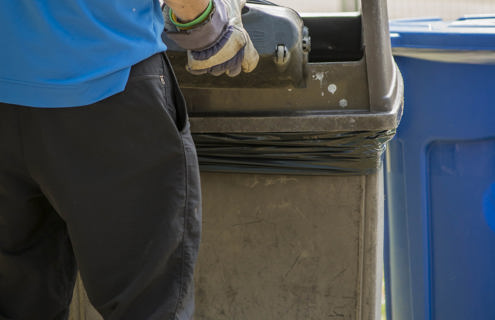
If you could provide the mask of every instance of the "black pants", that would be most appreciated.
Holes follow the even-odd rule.
[[[0,320],[37,320],[66,319],[77,267],[80,272],[89,297],[96,309],[107,319],[143,320],[148,319],[191,319],[193,310],[193,270],[199,245],[201,212],[199,174],[195,149],[190,134],[184,102],[164,54],[157,54],[133,67],[126,91],[94,104],[82,107],[42,109],[0,104]]]

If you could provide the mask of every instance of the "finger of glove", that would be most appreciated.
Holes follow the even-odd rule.
[[[241,49],[233,58],[219,65],[211,67],[211,74],[214,75],[220,75],[224,73],[231,76],[236,76],[235,72],[238,70],[240,71],[236,74],[238,75],[239,74],[241,69],[242,69],[242,62],[244,55],[244,49]]]
[[[242,71],[242,64],[237,64],[232,68],[227,70],[226,72],[227,76],[231,77],[235,77],[239,75]]]
[[[242,66],[244,58],[245,53],[245,49],[243,47],[238,53],[232,60],[235,60],[229,66],[226,71],[227,76],[231,77],[235,77],[239,75],[242,71]]]
[[[208,73],[209,70],[208,69],[204,69],[194,70],[192,69],[188,66],[186,66],[186,69],[190,74],[195,75],[202,75]]]
[[[230,37],[225,36],[215,45],[211,48],[199,51],[188,51],[188,64],[191,69],[195,70],[204,69],[208,69],[214,66],[222,64],[236,56],[240,50],[245,47],[247,40],[246,35],[237,28],[232,26],[229,31]]]
[[[244,49],[241,49],[233,58],[221,64],[212,67],[207,69],[194,70],[188,67],[187,69],[191,74],[198,75],[208,73],[215,76],[219,76],[225,73],[229,76],[232,77],[236,76],[240,74],[242,70],[242,62],[244,58]]]
[[[259,55],[252,42],[248,36],[248,39],[245,47],[244,50],[245,51],[243,60],[242,61],[242,71],[248,73],[254,70],[256,67],[259,61]]]

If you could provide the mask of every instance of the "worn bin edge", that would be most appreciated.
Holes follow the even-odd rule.
[[[213,133],[220,132],[241,133],[250,132],[254,133],[259,132],[344,132],[360,130],[376,131],[394,129],[398,127],[403,113],[403,97],[404,87],[402,77],[397,67],[395,65],[396,70],[395,85],[396,90],[394,96],[390,99],[393,103],[390,111],[386,112],[358,112],[354,113],[350,112],[343,113],[331,112],[326,113],[322,112],[315,114],[310,113],[306,114],[275,116],[227,116],[205,117],[190,117],[191,129],[193,133]]]

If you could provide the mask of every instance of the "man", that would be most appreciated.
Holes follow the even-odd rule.
[[[80,271],[91,302],[106,319],[191,319],[193,311],[193,270],[199,243],[201,210],[198,166],[194,147],[189,130],[185,105],[164,52],[166,48],[161,39],[164,22],[158,0],[8,0],[2,2],[0,52],[0,320],[31,320],[66,319],[77,267]],[[166,30],[171,38],[188,50],[188,70],[194,74],[235,75],[255,69],[258,56],[241,24],[239,0],[167,0],[165,10]]]

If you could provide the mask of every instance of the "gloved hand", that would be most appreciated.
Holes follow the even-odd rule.
[[[187,50],[188,63],[186,67],[189,72],[193,74],[202,74],[209,73],[216,76],[220,75],[224,73],[231,77],[237,76],[241,71],[250,72],[256,68],[259,58],[259,56],[242,24],[241,15],[241,10],[245,3],[245,0],[213,0],[213,8],[211,13],[207,19],[201,23],[189,29],[182,29],[174,24],[171,20],[168,7],[164,6],[165,30],[169,38],[173,40],[180,46]]]

